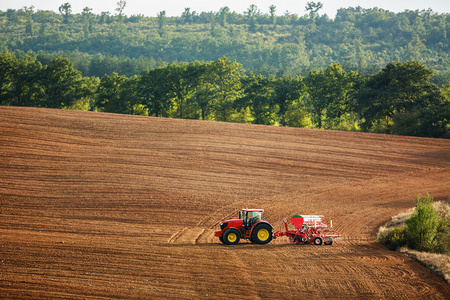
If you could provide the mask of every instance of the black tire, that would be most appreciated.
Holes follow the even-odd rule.
[[[265,244],[269,243],[272,239],[273,237],[272,228],[270,225],[266,224],[261,224],[254,228],[252,234],[251,239],[254,243],[259,244]]]
[[[323,244],[323,239],[321,237],[317,237],[315,238],[314,239],[314,244],[319,246]]]
[[[325,245],[332,245],[333,243],[333,239],[330,238],[329,240],[325,241],[324,242]]]
[[[221,243],[224,243],[223,236],[220,236],[219,239]]]
[[[224,244],[229,245],[234,245],[239,243],[240,239],[240,233],[237,229],[233,228],[230,228],[224,233],[222,237],[223,241]]]

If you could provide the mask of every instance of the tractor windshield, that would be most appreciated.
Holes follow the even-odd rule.
[[[250,221],[250,218],[253,222],[254,223],[258,222],[262,220],[262,213],[260,212],[248,212],[248,217]]]
[[[239,218],[243,220],[243,224],[248,228],[250,228],[256,223],[262,220],[263,219],[262,212],[263,211],[253,211],[243,210],[239,212]]]
[[[243,214],[244,216],[243,220],[247,227],[251,227],[256,223],[262,220],[262,212],[249,211]]]

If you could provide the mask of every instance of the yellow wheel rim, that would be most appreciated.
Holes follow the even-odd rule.
[[[263,229],[259,230],[257,234],[258,238],[260,241],[264,241],[268,239],[269,237],[269,233],[267,229]]]
[[[237,235],[234,233],[230,233],[228,236],[228,241],[231,242],[235,242],[237,239]]]

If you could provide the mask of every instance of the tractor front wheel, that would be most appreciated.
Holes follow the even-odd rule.
[[[271,225],[270,226],[266,224],[261,224],[254,229],[252,233],[252,237],[251,238],[254,243],[261,244],[265,244],[269,243],[272,239],[273,238]]]
[[[237,229],[233,228],[229,229],[223,234],[223,243],[227,245],[233,245],[238,244],[238,243],[240,239],[240,233]]]

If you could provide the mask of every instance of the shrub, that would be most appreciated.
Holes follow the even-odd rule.
[[[401,213],[391,218],[390,222],[384,226],[380,227],[377,240],[386,245],[391,250],[396,250],[398,247],[407,246],[412,249],[437,253],[450,254],[450,205],[445,202],[433,202],[433,198],[428,195],[424,199],[419,195],[416,200],[416,207],[406,212]]]
[[[419,195],[416,200],[416,210],[410,218],[405,221],[408,228],[407,235],[407,243],[409,247],[421,251],[435,251],[437,231],[440,219],[438,214],[433,207],[433,198],[427,194],[427,198],[423,198]]]
[[[436,252],[450,255],[450,218],[446,217],[445,217],[443,218],[442,218],[440,223],[437,229],[436,242]]]
[[[382,243],[386,245],[390,250],[395,250],[400,247],[405,246],[406,244],[407,227],[406,226],[403,226],[399,227],[395,227],[385,231],[379,235],[378,240]]]

